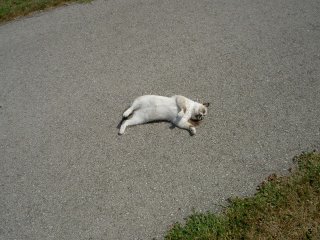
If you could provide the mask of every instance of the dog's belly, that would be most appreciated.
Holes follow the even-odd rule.
[[[159,120],[172,121],[176,118],[178,113],[178,109],[177,106],[169,106],[159,105],[157,106],[153,106],[152,108],[150,107],[143,110],[144,115],[147,121],[157,121]]]

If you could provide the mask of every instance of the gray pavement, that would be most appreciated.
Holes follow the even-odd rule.
[[[0,239],[44,240],[49,239],[161,239],[172,223],[180,221],[194,210],[201,211],[218,211],[228,197],[254,194],[256,185],[273,172],[286,173],[294,154],[320,147],[320,2],[316,0],[272,0],[266,1],[238,0],[118,1],[96,1],[82,5],[75,4],[32,15],[0,26]],[[170,129],[170,123],[157,123],[128,128],[124,136],[118,136],[116,127],[123,111],[136,96],[150,93],[169,96],[179,94],[211,103],[209,115],[194,137],[179,129]]]

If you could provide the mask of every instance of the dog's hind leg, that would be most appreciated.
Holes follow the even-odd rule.
[[[124,121],[121,126],[119,131],[119,135],[120,135],[124,134],[126,127],[140,124],[144,123],[144,122],[143,118],[139,116],[140,115],[136,113],[138,112],[134,112],[133,116],[129,119]]]
[[[126,119],[132,114],[134,110],[132,106],[128,108],[123,114],[123,118]]]
[[[136,99],[132,104],[123,114],[123,118],[125,119],[129,117],[134,111],[140,108],[140,105],[138,101]]]

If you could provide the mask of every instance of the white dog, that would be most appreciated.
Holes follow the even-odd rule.
[[[131,106],[123,113],[123,119],[127,119],[131,115],[133,116],[127,120],[123,122],[120,128],[119,135],[124,134],[126,127],[129,126],[136,125],[153,121],[168,121],[181,128],[189,130],[192,135],[196,134],[195,126],[197,126],[202,119],[207,115],[209,103],[199,103],[191,100],[185,97],[177,95],[171,97],[167,97],[152,95],[144,95],[146,96],[141,96],[135,99]]]

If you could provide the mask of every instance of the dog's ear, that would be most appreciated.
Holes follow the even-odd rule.
[[[210,103],[203,103],[204,106],[209,107]]]

